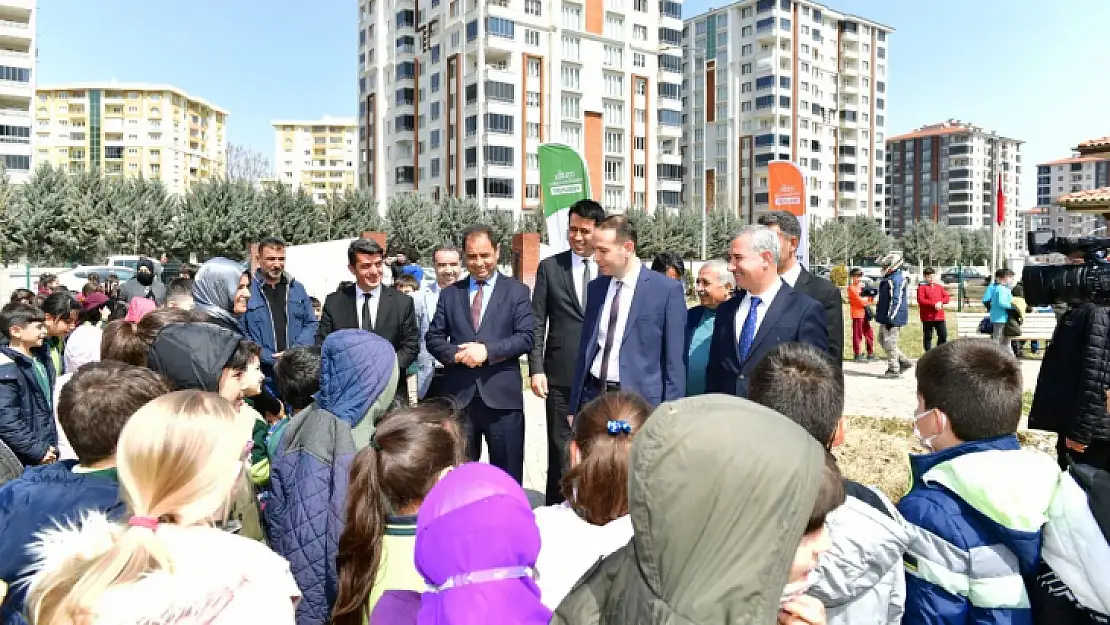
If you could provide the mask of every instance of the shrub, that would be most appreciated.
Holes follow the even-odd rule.
[[[830,279],[836,286],[841,287],[847,286],[849,275],[848,269],[843,265],[837,265],[830,270]]]

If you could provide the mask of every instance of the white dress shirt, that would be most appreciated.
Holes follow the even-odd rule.
[[[609,285],[605,301],[600,311],[598,333],[598,341],[599,349],[590,369],[590,374],[600,379],[601,367],[607,335],[611,307],[618,281],[622,284],[617,320],[615,325],[613,345],[606,374],[609,379],[601,381],[620,383],[620,350],[636,286],[640,272],[643,268],[639,259],[633,258],[627,275],[622,280],[612,279]]]
[[[584,298],[585,294],[583,280],[583,275],[584,261],[589,261],[589,267],[592,280],[597,277],[597,264],[590,258],[584,258],[572,252],[571,256],[572,262],[572,275],[574,290],[580,304],[585,305]]]
[[[761,299],[757,312],[755,334],[757,335],[771,304],[774,300],[783,285],[783,279],[773,281],[775,282],[764,292],[756,295]],[[736,313],[734,324],[735,340],[735,345],[738,346],[744,323],[747,318],[751,305],[751,301],[752,293],[746,292],[743,300]]]
[[[375,328],[378,315],[378,309],[382,291],[382,285],[380,284],[370,291],[371,297],[369,303],[369,307],[371,316],[370,323],[370,328]],[[356,316],[359,322],[358,330],[363,327],[363,320],[362,318],[364,298],[367,291],[363,291],[356,282],[355,289],[355,298]]]
[[[781,275],[782,280],[792,287],[795,286],[800,275],[802,268],[800,263],[795,262],[794,266]]]

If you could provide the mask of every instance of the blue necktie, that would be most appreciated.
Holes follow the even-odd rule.
[[[761,303],[761,299],[757,296],[752,295],[750,298],[750,304],[749,311],[742,328],[738,344],[738,352],[740,364],[744,363],[752,347],[755,338],[757,322],[758,308]]]

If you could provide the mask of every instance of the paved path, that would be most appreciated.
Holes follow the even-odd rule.
[[[895,380],[881,378],[886,368],[885,360],[869,364],[845,363],[846,404],[844,414],[851,415],[889,417],[893,416],[911,418],[916,408],[916,377],[912,368],[899,379]],[[546,447],[546,415],[543,401],[527,390],[524,395],[526,422],[526,439],[524,484],[534,505],[542,505],[542,496],[546,483],[547,456]],[[1040,366],[1040,360],[1022,360],[1024,390],[1032,391],[1035,387]]]
[[[886,370],[886,361],[878,361],[868,364],[846,362],[844,366],[846,391],[844,415],[885,417],[896,416],[908,418],[912,417],[917,406],[915,369],[907,370],[899,380],[880,378]],[[1024,390],[1031,391],[1035,388],[1040,367],[1041,360],[1021,360]]]

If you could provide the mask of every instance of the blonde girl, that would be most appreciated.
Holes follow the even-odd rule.
[[[77,527],[64,527],[43,533],[35,547],[38,570],[29,588],[28,615],[34,625],[288,623],[293,623],[295,604],[300,595],[286,561],[261,544],[214,527],[223,520],[234,490],[244,482],[247,456],[251,448],[251,421],[240,417],[229,402],[216,395],[197,391],[182,391],[158,398],[140,409],[123,428],[117,451],[119,482],[131,515],[117,523],[92,513]]]

